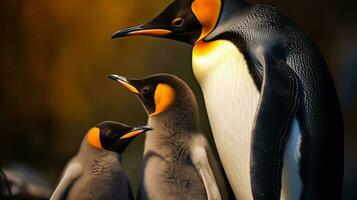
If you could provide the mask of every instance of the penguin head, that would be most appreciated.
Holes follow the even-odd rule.
[[[141,79],[129,79],[121,76],[115,75],[111,75],[108,77],[118,82],[129,90],[137,96],[144,107],[147,113],[151,117],[160,115],[164,113],[170,113],[169,111],[175,112],[182,111],[182,112],[189,111],[188,113],[194,113],[191,115],[196,115],[197,110],[197,103],[193,93],[186,83],[177,77],[169,74],[157,74]]]
[[[165,9],[162,13],[152,20],[145,24],[131,27],[120,30],[113,34],[112,39],[126,36],[143,35],[148,36],[168,38],[188,43],[192,45],[208,35],[215,27],[220,15],[221,9],[221,0],[176,0]]]
[[[87,132],[87,142],[93,147],[99,149],[103,149],[119,153],[123,153],[131,141],[138,135],[147,131],[153,130],[152,128],[147,126],[143,126],[133,127],[120,123],[111,121],[105,121],[98,124]]]

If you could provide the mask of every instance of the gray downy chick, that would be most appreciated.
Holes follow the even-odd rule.
[[[192,91],[184,81],[175,76],[167,74],[158,74],[142,79],[128,79],[124,77],[116,75],[111,75],[110,78],[120,83],[136,95],[145,109],[149,117],[148,121],[148,125],[153,127],[155,133],[146,136],[142,173],[138,193],[138,199],[153,199],[157,200],[184,199],[228,199],[228,192],[223,173],[203,133],[199,131],[198,124],[198,109],[196,100]]]
[[[55,190],[50,199],[55,200],[69,199],[78,200],[82,199],[89,200],[107,199],[126,200],[134,199],[129,179],[127,175],[123,170],[121,162],[122,155],[129,143],[139,134],[151,130],[149,126],[131,127],[120,123],[109,121],[105,121],[90,129],[83,140],[80,148],[78,154],[69,161]]]

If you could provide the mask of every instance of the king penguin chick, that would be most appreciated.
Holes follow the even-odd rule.
[[[120,83],[132,92],[136,94],[149,116],[148,125],[153,127],[155,133],[146,136],[142,172],[138,194],[138,199],[153,199],[157,200],[184,199],[229,199],[228,194],[223,174],[210,148],[207,140],[198,127],[198,111],[196,99],[193,93],[187,84],[176,76],[165,74],[158,74],[142,79],[129,79],[116,75],[111,75],[110,78]]]
[[[93,200],[104,199],[129,200],[134,199],[129,179],[122,168],[121,159],[123,153],[131,141],[139,134],[151,130],[149,126],[132,127],[119,123],[110,121],[106,121],[98,124],[89,130],[83,140],[78,153],[67,165],[59,182],[57,187],[51,197],[50,200],[71,199],[76,200],[80,199]]]

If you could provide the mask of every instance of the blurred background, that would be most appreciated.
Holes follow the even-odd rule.
[[[46,0],[0,0],[0,7],[0,146],[0,164],[9,169],[20,169],[33,172],[36,176],[42,177],[42,184],[49,186],[50,192],[57,181],[66,162],[75,154],[84,135],[88,129],[103,120],[114,120],[133,125],[146,124],[146,115],[136,98],[117,84],[107,78],[107,75],[114,73],[130,77],[143,77],[154,73],[165,72],[175,74],[186,80],[195,91],[200,103],[200,110],[205,111],[200,90],[191,70],[191,47],[175,41],[145,37],[136,37],[114,40],[110,39],[112,33],[120,28],[147,21],[162,11],[172,1],[168,0],[75,0],[68,1]],[[357,192],[354,191],[357,183],[357,32],[356,1],[351,0],[343,2],[327,0],[262,0],[253,2],[269,3],[277,7],[291,18],[310,35],[325,57],[338,89],[343,110],[345,125],[345,176],[344,199],[357,199]],[[131,178],[135,189],[142,154],[144,138],[143,134],[135,140],[125,153],[124,165]],[[201,127],[211,137],[210,131],[205,112],[201,112]]]

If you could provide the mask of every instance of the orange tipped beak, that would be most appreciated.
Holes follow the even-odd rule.
[[[154,129],[150,128],[152,127],[146,126],[141,126],[143,127],[138,127],[134,128],[129,132],[122,136],[120,139],[124,139],[133,137],[139,135],[141,133],[146,132]]]
[[[154,28],[150,29],[144,28],[144,25],[141,25],[137,26],[131,27],[121,30],[120,30],[114,33],[111,38],[113,39],[121,37],[130,36],[135,36],[139,35],[148,36],[159,37],[167,35],[171,33],[172,33],[172,31],[164,29]]]
[[[130,91],[135,94],[139,94],[139,92],[134,86],[130,84],[127,78],[117,75],[109,75],[109,78],[113,80],[118,82],[128,89]]]
[[[128,33],[129,36],[141,35],[148,36],[153,36],[158,37],[166,35],[171,33],[173,32],[168,30],[162,29],[151,29],[147,30],[143,30],[135,31]]]

